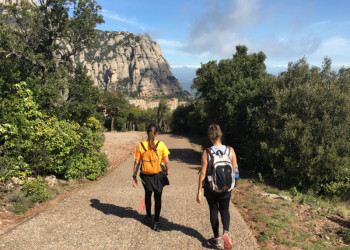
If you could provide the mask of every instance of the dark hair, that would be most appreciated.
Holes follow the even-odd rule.
[[[211,124],[208,129],[208,136],[211,141],[216,141],[218,139],[222,140],[223,134],[219,125],[217,124]]]
[[[155,124],[151,124],[147,127],[147,131],[148,139],[150,142],[150,144],[151,148],[155,150],[155,142],[154,144],[155,139],[154,135],[159,131],[156,125]]]

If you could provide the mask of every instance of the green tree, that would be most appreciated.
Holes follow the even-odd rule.
[[[127,130],[131,131],[135,130],[136,126],[137,126],[140,114],[142,112],[140,108],[136,107],[131,107],[129,111],[129,114],[127,118]]]
[[[74,68],[72,62],[72,56],[80,52],[85,48],[92,45],[96,34],[95,25],[103,22],[102,16],[98,13],[101,8],[94,0],[51,0],[49,1],[40,1],[40,6],[34,6],[26,1],[22,1],[18,4],[9,5],[5,7],[8,14],[3,16],[0,22],[0,77],[3,77],[7,84],[14,84],[20,81],[26,81],[41,106],[47,110],[56,110],[62,107],[60,103],[64,101],[64,97],[63,93],[66,91],[70,76],[74,73]],[[10,73],[5,71],[11,68]],[[18,72],[13,75],[12,72]]]
[[[95,86],[93,86],[94,82],[90,77],[86,75],[86,71],[82,68],[83,67],[79,64],[74,71],[74,75],[73,76],[68,83],[67,90],[67,98],[65,102],[63,102],[62,107],[56,112],[61,119],[67,119],[78,122],[80,125],[87,121],[87,119],[93,116],[96,117],[98,116],[97,111],[97,106],[100,100],[100,90]]]
[[[124,94],[123,94],[119,92],[109,92],[105,91],[104,93],[103,91],[101,103],[106,115],[106,125],[109,125],[110,130],[112,131],[115,129],[120,130],[124,130],[126,125],[126,121],[129,114],[130,106]]]
[[[136,127],[137,130],[140,131],[144,131],[146,130],[148,125],[152,123],[152,124],[156,124],[157,116],[157,109],[148,109],[141,112],[140,112],[138,120],[139,121]]]
[[[195,109],[194,104],[190,104],[192,105],[184,106],[178,106],[176,110],[175,109],[172,115],[171,130],[171,131],[177,133],[182,133],[187,134],[192,132],[191,129],[191,122],[193,122],[190,118],[194,113]]]
[[[261,92],[267,98],[265,104],[251,110],[250,115],[252,121],[252,129],[251,138],[256,138],[256,143],[260,148],[251,160],[259,163],[259,169],[265,176],[264,178],[281,187],[288,188],[294,186],[304,191],[311,189],[318,193],[349,198],[350,188],[350,126],[350,69],[341,69],[338,73],[331,71],[331,60],[326,57],[322,69],[310,67],[304,58],[295,63],[290,63],[287,71],[281,73],[279,77],[270,82]]]
[[[196,90],[196,95],[198,102],[197,114],[201,117],[201,126],[199,127],[202,133],[206,133],[206,129],[210,123],[214,122],[220,124],[228,141],[231,142],[236,149],[240,149],[245,137],[247,111],[249,107],[254,101],[255,96],[262,83],[263,79],[267,76],[265,62],[266,57],[263,52],[247,55],[247,47],[243,46],[236,46],[236,52],[231,59],[224,59],[219,62],[213,61],[203,64],[196,72],[197,77],[194,79],[192,87]]]
[[[169,129],[170,122],[171,116],[169,118],[169,112],[170,110],[165,100],[161,100],[159,103],[157,111],[157,125],[161,132],[162,131],[168,131]]]

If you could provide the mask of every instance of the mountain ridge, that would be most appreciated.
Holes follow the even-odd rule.
[[[147,34],[134,35],[133,33],[124,31],[123,32],[111,31],[97,31],[97,41],[94,47],[83,51],[74,57],[74,63],[81,63],[93,79],[95,85],[102,89],[109,91],[121,91],[127,94],[135,94],[141,97],[149,97],[159,94],[165,94],[165,95],[178,93],[183,91],[181,86],[177,79],[173,76],[172,71],[168,63],[164,58],[159,44],[155,41]]]

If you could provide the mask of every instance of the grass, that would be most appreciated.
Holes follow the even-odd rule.
[[[11,212],[17,215],[23,214],[27,212],[31,208],[35,207],[39,202],[36,197],[32,196],[26,196],[24,192],[18,187],[11,191],[5,193],[5,192],[0,193],[1,194],[0,201],[1,206],[6,210],[6,209]],[[75,181],[64,181],[60,180],[58,184],[53,186],[48,189],[48,193],[51,199],[62,193],[68,192],[77,187],[79,183]],[[83,183],[83,181],[80,182]]]
[[[307,249],[346,249],[350,250],[350,231],[348,222],[350,209],[348,203],[335,202],[317,197],[311,193],[305,194],[298,193],[296,189],[286,190],[281,190],[265,185],[259,181],[247,179],[240,179],[239,184],[233,193],[233,197],[232,201],[240,212],[243,218],[250,227],[259,244],[262,249],[290,248]],[[289,196],[293,201],[269,198],[262,195],[266,193],[282,196]]]

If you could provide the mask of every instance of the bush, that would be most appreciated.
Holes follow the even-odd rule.
[[[85,177],[90,180],[94,180],[103,174],[107,168],[108,162],[106,155],[95,152],[91,154],[87,155],[81,154],[77,155],[68,162],[66,168],[64,176],[67,179],[77,179]]]
[[[48,191],[48,185],[45,183],[43,183],[43,179],[39,176],[37,178],[30,181],[24,181],[23,185],[22,190],[27,197],[30,197],[33,202],[41,202],[45,201],[50,197],[50,193]]]
[[[78,178],[72,176],[88,177],[84,175],[87,174],[89,179],[95,178],[105,170],[107,165],[106,161],[100,150],[103,144],[104,139],[101,130],[101,125],[98,120],[92,117],[88,118],[84,124],[80,125],[75,122],[71,122],[63,120],[59,120],[55,117],[50,117],[38,110],[38,106],[34,100],[31,91],[27,89],[25,83],[16,84],[17,92],[14,96],[10,97],[4,111],[0,112],[0,117],[3,117],[0,124],[0,167],[0,177],[3,181],[9,179],[14,176],[23,179],[27,176],[47,175],[54,174],[60,177]],[[87,164],[86,168],[91,169],[88,171],[84,170],[80,173],[76,173],[80,168],[75,168],[72,162],[81,165]],[[75,175],[67,173],[70,167],[74,168]],[[90,174],[92,170],[94,174]],[[90,164],[97,164],[93,166]]]

